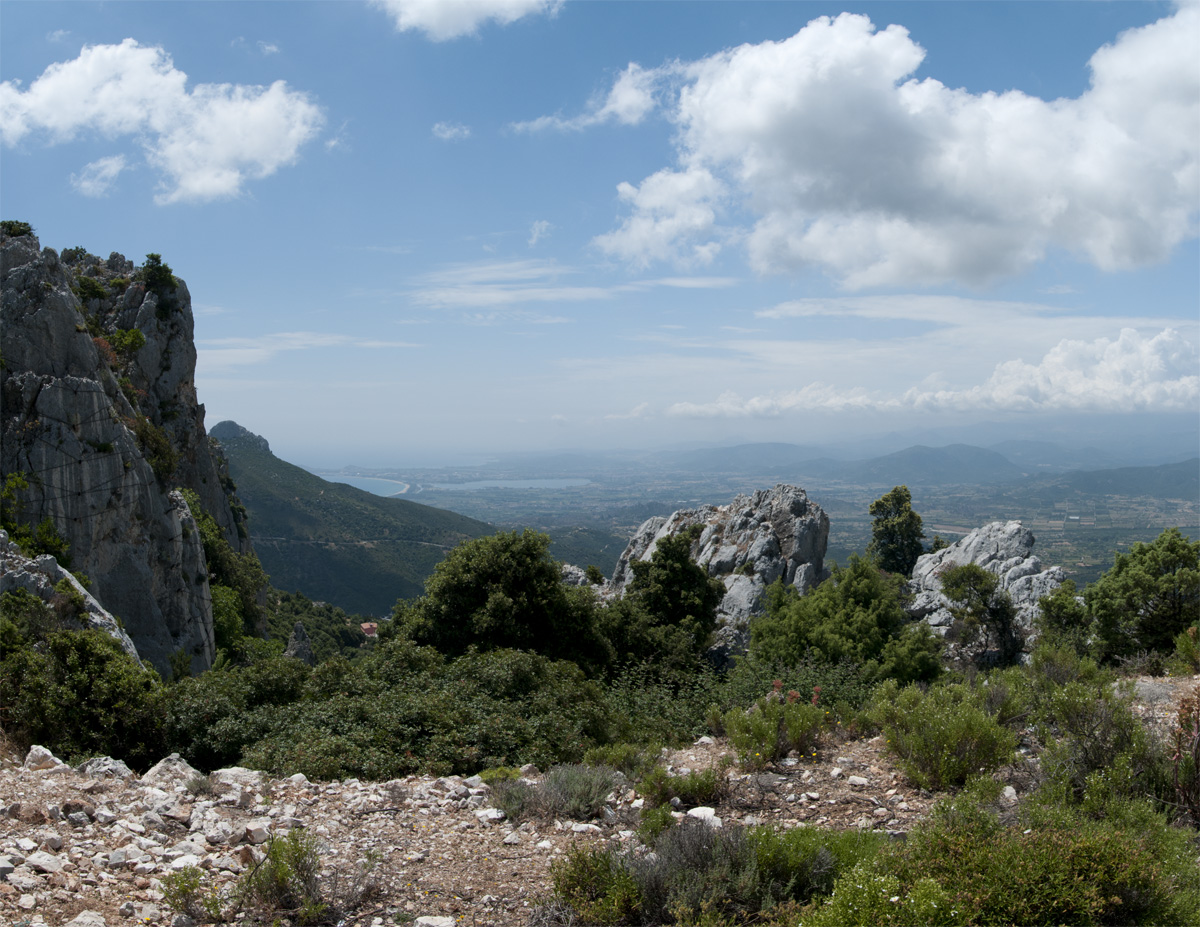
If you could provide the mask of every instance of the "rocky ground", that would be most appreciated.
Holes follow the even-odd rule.
[[[370,859],[375,889],[346,923],[363,927],[415,923],[424,927],[527,924],[531,911],[549,895],[551,866],[573,846],[602,841],[635,845],[640,796],[630,787],[617,788],[602,821],[538,820],[512,824],[491,804],[489,787],[478,779],[414,777],[388,782],[310,782],[301,776],[275,780],[239,767],[213,773],[211,791],[198,787],[195,770],[171,756],[140,777],[106,757],[71,768],[37,747],[24,757],[7,754],[0,765],[0,923],[21,927],[105,927],[176,924],[176,914],[163,902],[163,876],[196,865],[218,885],[229,886],[261,859],[268,840],[300,826],[324,843],[323,863],[347,888]],[[939,797],[912,786],[885,751],[883,740],[833,736],[813,756],[789,759],[758,773],[728,768],[725,793],[709,814],[726,823],[874,829],[902,838]],[[1200,681],[1194,679],[1144,678],[1137,681],[1138,712],[1150,726],[1168,725],[1180,698]],[[707,768],[729,751],[724,742],[705,739],[665,757],[674,772]],[[1030,782],[1031,744],[1024,742],[1022,760],[1000,773],[1008,784],[1007,801],[1015,805]],[[541,774],[528,767],[522,772],[535,781]]]

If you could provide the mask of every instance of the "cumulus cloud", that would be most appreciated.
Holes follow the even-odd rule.
[[[862,14],[816,18],[789,39],[736,47],[695,62],[639,73],[640,86],[670,90],[669,114],[678,127],[676,166],[657,172],[641,186],[672,174],[713,177],[751,217],[745,242],[752,265],[763,273],[821,266],[851,288],[957,282],[978,285],[1023,271],[1053,248],[1064,248],[1106,271],[1162,262],[1176,245],[1195,234],[1200,179],[1200,69],[1195,66],[1195,37],[1200,28],[1200,5],[1189,4],[1151,25],[1127,31],[1091,56],[1091,87],[1077,98],[1046,101],[1015,90],[977,94],[912,76],[926,54],[901,25],[879,30]],[[677,210],[661,199],[649,206],[633,195],[639,188],[624,183],[619,190],[631,213],[621,226],[596,241],[612,255],[676,255],[677,228],[657,218]],[[695,195],[684,187],[675,198],[680,211],[693,208]],[[719,237],[715,223],[694,227],[694,235]]]
[[[72,174],[70,179],[73,187],[83,195],[95,198],[106,196],[126,165],[125,156],[117,155],[99,159],[86,165],[79,174]]]
[[[415,30],[423,32],[429,39],[440,42],[476,33],[483,23],[492,22],[507,25],[527,16],[540,14],[555,15],[562,4],[562,0],[373,0],[373,5],[385,10],[392,19],[396,29],[401,32]]]
[[[799,389],[746,398],[729,391],[706,403],[678,402],[667,409],[669,415],[703,418],[768,417],[803,411],[864,411],[1073,412],[1112,413],[1197,411],[1200,407],[1200,353],[1178,331],[1169,328],[1149,337],[1128,327],[1114,340],[1100,338],[1090,341],[1063,339],[1034,364],[1018,359],[999,363],[985,382],[963,389],[930,388],[923,383],[899,395],[861,388],[841,389],[825,383],[811,383]]]
[[[471,133],[471,128],[461,123],[439,122],[432,127],[432,134],[437,138],[444,141],[457,141],[464,140],[470,137]]]
[[[259,40],[257,46],[261,54],[265,57],[274,54],[276,54],[281,50],[277,44]]]
[[[632,213],[616,231],[595,238],[594,242],[602,251],[643,268],[656,261],[671,261],[679,263],[709,263],[720,249],[720,242],[714,238],[718,205],[724,193],[724,185],[705,168],[694,167],[683,171],[663,170],[645,179],[638,188],[626,182],[619,185],[618,194],[621,200],[631,205]]]
[[[547,130],[578,131],[608,122],[615,122],[625,125],[637,125],[656,107],[655,88],[661,81],[664,73],[663,69],[647,70],[631,62],[618,77],[606,97],[601,101],[593,101],[584,113],[574,117],[565,119],[559,116],[545,116],[529,121],[512,123],[510,127],[517,131],[534,132]]]
[[[301,147],[315,136],[324,122],[321,110],[307,94],[292,90],[281,80],[268,87],[224,84],[201,84],[187,90],[187,75],[177,69],[163,48],[142,46],[130,38],[117,45],[85,46],[75,60],[53,64],[24,91],[13,81],[0,83],[0,138],[9,147],[40,133],[50,145],[68,141],[88,132],[110,138],[131,135],[140,139],[148,163],[163,175],[158,203],[197,202],[239,195],[247,180],[264,178],[298,159]]]

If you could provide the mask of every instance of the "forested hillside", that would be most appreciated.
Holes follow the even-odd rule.
[[[249,531],[254,547],[275,589],[303,592],[312,599],[329,601],[351,612],[375,615],[387,614],[398,599],[419,595],[424,581],[448,550],[463,540],[493,533],[494,527],[460,515],[412,502],[376,496],[344,484],[330,483],[273,455],[266,441],[229,421],[215,425],[210,433],[222,443],[241,499],[250,514]]]

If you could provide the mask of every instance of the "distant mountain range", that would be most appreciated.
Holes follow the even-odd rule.
[[[273,455],[266,440],[229,421],[217,424],[208,433],[222,445],[241,500],[249,515],[248,527],[255,550],[276,589],[298,591],[315,600],[331,602],[348,611],[372,615],[388,614],[398,598],[421,595],[425,580],[448,550],[463,540],[495,533],[494,526],[451,512],[405,500],[380,497],[344,484],[328,482]]]

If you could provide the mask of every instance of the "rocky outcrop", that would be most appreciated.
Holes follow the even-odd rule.
[[[317,661],[311,646],[310,640],[302,622],[297,621],[287,643],[284,655],[300,660],[309,666],[315,666]]]
[[[210,666],[214,648],[207,568],[193,514],[177,487],[192,489],[236,549],[247,549],[238,517],[226,496],[227,480],[204,432],[204,407],[197,403],[194,384],[195,354],[190,296],[183,281],[169,277],[149,287],[136,279],[133,264],[115,252],[105,261],[72,248],[68,264],[30,235],[4,236],[0,244],[2,348],[4,364],[0,386],[1,467],[3,474],[24,473],[29,487],[18,494],[20,521],[37,524],[48,518],[70,545],[71,567],[90,576],[92,593],[110,614],[119,616],[141,655],[168,673],[170,655],[181,650],[190,656],[193,672]]]
[[[35,596],[53,609],[66,627],[98,630],[113,637],[130,656],[139,657],[136,647],[117,619],[104,608],[80,583],[77,578],[61,566],[53,556],[45,555],[32,559],[25,556],[17,545],[11,542],[6,532],[0,529],[0,594],[21,590]]]
[[[704,526],[692,549],[693,560],[725,583],[726,591],[719,612],[718,644],[727,651],[744,650],[750,618],[762,613],[764,588],[778,579],[796,587],[802,594],[826,577],[824,558],[827,546],[830,519],[799,487],[781,484],[771,489],[737,497],[727,505],[677,511],[668,517],[654,517],[643,523],[627,546],[605,591],[612,596],[622,594],[633,578],[630,562],[650,559],[659,539],[685,530],[694,525]]]
[[[991,523],[969,533],[951,546],[918,558],[909,587],[913,597],[909,606],[910,613],[931,625],[936,632],[945,635],[953,621],[948,601],[941,591],[941,573],[952,566],[974,563],[999,577],[999,587],[1009,593],[1016,608],[1018,622],[1025,632],[1032,628],[1039,600],[1054,591],[1067,578],[1059,566],[1046,567],[1032,552],[1035,542],[1034,534],[1017,521]]]

